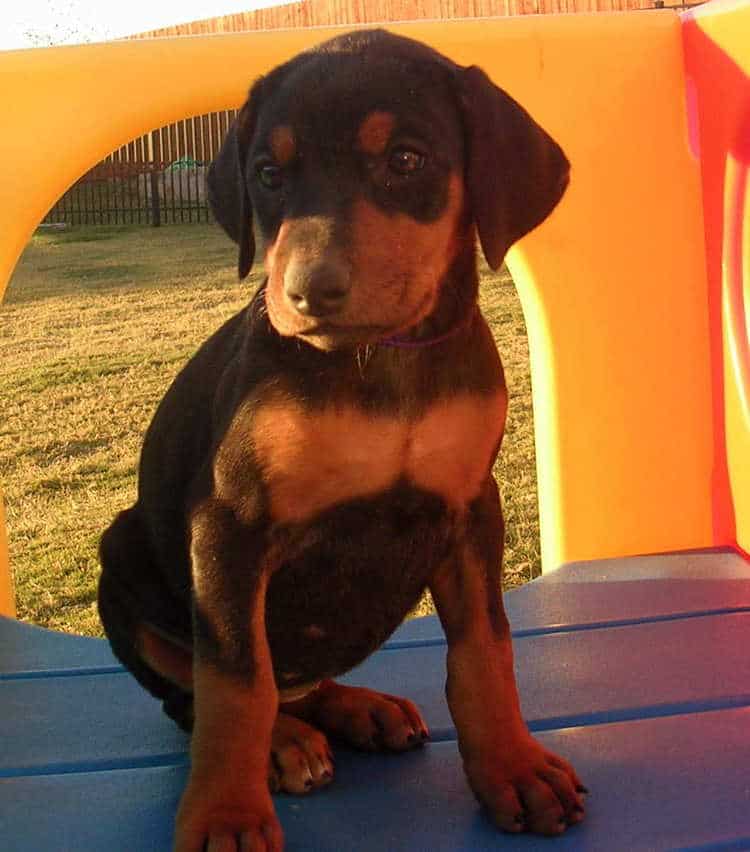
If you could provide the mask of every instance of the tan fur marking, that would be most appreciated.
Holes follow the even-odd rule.
[[[264,259],[265,269],[269,276],[273,275],[277,253],[280,245],[283,245],[284,240],[288,238],[290,227],[290,223],[286,220],[283,221],[273,242],[268,244],[265,251]]]
[[[435,571],[430,582],[430,590],[443,623],[449,643],[472,641],[486,642],[488,647],[493,641],[493,632],[487,617],[487,593],[486,567],[482,562],[471,543],[464,542],[458,554],[458,560],[453,556]],[[499,587],[496,594],[500,594]]]
[[[364,199],[357,200],[353,206],[352,227],[353,234],[351,254],[354,280],[358,283],[350,301],[349,312],[362,318],[362,322],[382,323],[395,329],[403,324],[414,325],[433,309],[438,293],[438,286],[457,250],[457,221],[464,202],[463,182],[458,175],[451,175],[448,199],[443,215],[434,222],[420,223],[404,213],[389,214]]]
[[[312,412],[291,401],[265,404],[255,417],[252,436],[254,446],[270,490],[272,515],[279,520],[300,522],[341,501],[381,491],[393,483],[402,467],[401,453],[406,425],[390,418],[373,418],[350,407],[333,407],[320,412]]]
[[[507,405],[507,395],[504,389],[489,397],[481,397],[474,394],[463,393],[436,403],[414,427],[409,447],[407,475],[417,486],[441,496],[455,508],[462,508],[479,495],[492,461],[505,420]]]
[[[357,135],[357,142],[360,149],[366,153],[375,156],[381,155],[386,149],[395,124],[395,116],[391,113],[383,111],[373,111],[366,116],[359,128]]]
[[[302,700],[313,692],[319,687],[320,682],[315,682],[305,684],[292,688],[283,688],[279,690],[279,696],[281,704],[293,703]]]
[[[279,125],[272,130],[270,136],[270,149],[277,163],[282,166],[287,164],[294,158],[296,151],[296,141],[292,129],[287,125]]]
[[[188,692],[192,691],[192,676],[193,664],[191,651],[166,637],[157,630],[146,624],[140,624],[136,632],[136,646],[141,657],[148,665],[161,675]]]
[[[302,522],[344,500],[376,494],[392,486],[400,477],[405,476],[417,486],[441,496],[453,507],[462,509],[479,494],[493,458],[504,423],[507,398],[503,389],[490,396],[466,393],[437,402],[419,419],[414,421],[386,416],[374,416],[347,405],[332,406],[320,412],[307,410],[299,404],[280,395],[266,403],[254,416],[251,441],[270,492],[271,511],[277,521]]]

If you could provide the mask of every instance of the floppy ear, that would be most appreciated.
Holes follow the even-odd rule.
[[[510,246],[542,222],[554,209],[567,187],[569,176],[569,163],[560,147],[530,116],[517,102],[495,85],[480,68],[473,66],[460,71],[462,105],[468,142],[466,176],[468,193],[484,255],[492,269],[499,268]]]
[[[252,132],[250,110],[246,103],[231,126],[216,157],[210,165],[207,178],[208,198],[215,218],[232,240],[239,245],[238,271],[240,279],[244,279],[249,273],[254,257],[255,247],[252,226],[252,211],[246,183],[245,166],[249,138]]]

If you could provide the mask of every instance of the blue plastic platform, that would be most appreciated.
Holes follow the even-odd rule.
[[[435,617],[408,622],[387,645],[344,680],[409,696],[420,704],[434,736],[424,749],[401,756],[370,756],[338,749],[334,784],[310,797],[275,797],[289,850],[378,852],[398,850],[560,850],[750,850],[750,563],[732,552],[705,552],[607,561],[566,567],[505,596],[515,635],[516,666],[525,717],[544,744],[571,759],[590,791],[586,821],[557,840],[500,835],[480,813],[464,781],[453,728],[443,696],[445,640]],[[0,849],[10,852],[116,852],[171,849],[173,815],[187,775],[187,740],[115,660],[104,641],[65,636],[0,618]]]

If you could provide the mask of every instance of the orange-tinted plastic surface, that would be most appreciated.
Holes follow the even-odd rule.
[[[509,261],[526,314],[532,365],[543,561],[546,569],[567,561],[723,544],[732,539],[725,511],[726,491],[712,489],[723,442],[712,416],[712,379],[699,170],[689,145],[680,19],[670,11],[640,13],[542,16],[390,26],[394,30],[431,43],[460,63],[481,65],[560,141],[573,164],[571,189],[550,219],[512,251]],[[61,193],[103,155],[143,132],[186,116],[240,105],[252,79],[300,50],[341,30],[321,29],[128,42],[0,54],[0,78],[4,95],[4,126],[0,141],[0,290],[40,218]]]
[[[7,537],[5,523],[5,517],[1,492],[0,495],[0,615],[15,616],[15,600],[11,573],[8,558]]]
[[[748,169],[750,165],[750,4],[716,2],[684,15],[684,28],[686,64],[690,89],[694,94],[694,108],[702,161],[708,275],[713,346],[714,420],[726,435],[726,459],[724,477],[728,480],[737,542],[742,549],[750,552],[750,182]]]

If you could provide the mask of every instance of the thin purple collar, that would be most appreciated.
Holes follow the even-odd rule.
[[[467,327],[471,325],[478,311],[478,307],[474,306],[460,322],[443,334],[436,337],[416,340],[398,336],[389,337],[378,341],[378,345],[392,347],[413,349],[429,347],[439,344],[456,336]]]

